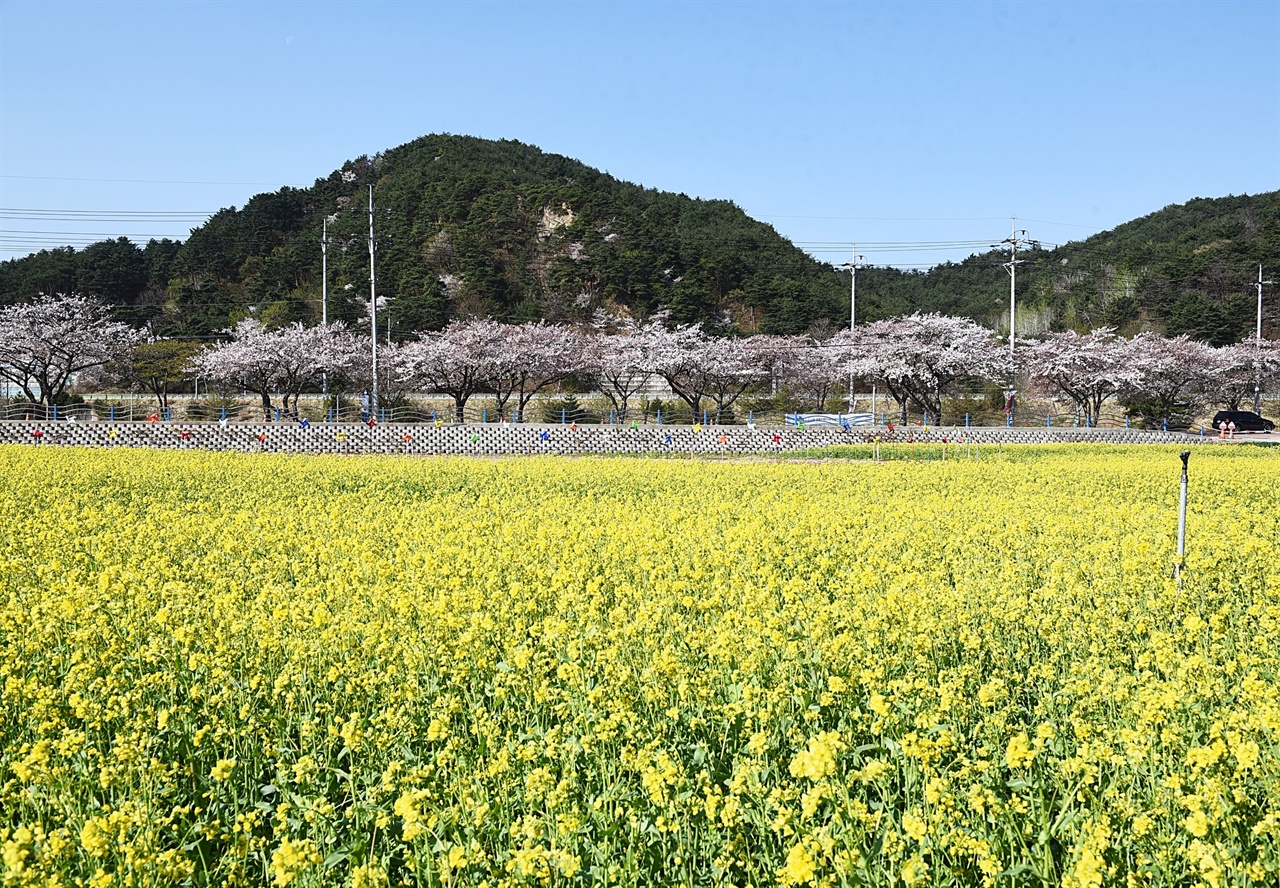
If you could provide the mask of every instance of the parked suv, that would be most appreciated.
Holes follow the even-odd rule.
[[[1274,430],[1275,424],[1271,421],[1249,411],[1220,411],[1213,416],[1212,423],[1213,429],[1218,429],[1220,421],[1234,422],[1237,431],[1257,431],[1270,432]]]

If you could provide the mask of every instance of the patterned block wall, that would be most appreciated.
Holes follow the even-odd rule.
[[[478,425],[387,424],[370,427],[358,424],[314,424],[308,428],[286,423],[238,423],[222,426],[216,423],[0,422],[0,443],[23,443],[43,446],[142,447],[187,450],[350,454],[485,455],[575,454],[712,454],[751,455],[788,452],[842,444],[870,443],[877,439],[884,443],[1061,443],[1065,442],[1128,443],[1201,443],[1217,439],[1196,434],[1120,429],[979,428],[966,429],[860,427],[847,431],[837,428],[750,428],[742,426],[650,426]]]

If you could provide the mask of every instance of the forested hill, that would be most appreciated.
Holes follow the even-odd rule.
[[[250,313],[273,325],[321,318],[321,222],[328,217],[329,318],[358,323],[368,297],[368,186],[375,186],[378,294],[397,339],[474,314],[515,321],[543,318],[560,321],[588,318],[600,307],[624,308],[641,317],[667,307],[676,321],[702,321],[735,331],[792,332],[847,324],[849,276],[813,259],[728,201],[695,199],[627,183],[576,161],[513,141],[433,134],[372,157],[357,158],[307,189],[287,188],[254,196],[242,209],[221,209],[184,242],[153,241],[141,248],[122,238],[84,248],[50,250],[0,264],[0,305],[45,293],[74,291],[115,303],[120,317],[162,335],[209,337]],[[1257,263],[1280,276],[1280,191],[1261,195],[1191,200],[1079,242],[1025,251],[1018,279],[1020,332],[1113,325],[1127,332],[1150,328],[1228,343],[1252,331]],[[858,271],[859,317],[864,321],[919,310],[961,315],[1007,330],[1007,254],[992,252],[918,273],[875,267]],[[1280,338],[1280,314],[1269,310],[1265,330]]]
[[[1280,196],[1280,192],[1197,200],[1171,206],[1092,237],[1053,248],[1036,247],[1018,255],[1026,263],[1018,266],[1018,330],[1030,334],[1046,329],[1089,329],[1106,324],[1128,334],[1151,328],[1171,335],[1186,333],[1219,346],[1251,335],[1255,325],[1258,266],[1262,262],[1268,280],[1280,279]],[[859,271],[859,301],[870,315],[891,315],[923,309],[970,317],[1007,330],[1009,277],[1004,267],[1009,252],[994,251],[916,273],[876,267]],[[1280,296],[1270,287],[1264,294],[1264,335],[1280,339]]]
[[[599,307],[623,307],[643,317],[665,306],[677,321],[707,321],[744,329],[802,331],[818,320],[846,312],[848,278],[815,260],[728,201],[694,199],[629,184],[576,161],[515,142],[436,134],[380,154],[351,161],[311,187],[257,195],[241,209],[221,209],[182,244],[154,242],[141,250],[122,240],[95,244],[82,251],[48,251],[2,265],[0,292],[7,303],[44,291],[90,291],[119,305],[127,318],[172,335],[208,335],[251,311],[270,324],[320,320],[322,219],[329,217],[329,318],[357,322],[369,294],[368,185],[374,185],[377,241],[377,296],[385,298],[394,336],[440,327],[456,316],[487,315],[506,320],[589,318]]]

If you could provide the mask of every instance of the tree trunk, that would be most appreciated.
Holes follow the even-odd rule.
[[[628,400],[627,397],[609,390],[607,386],[602,386],[601,390],[613,407],[620,422],[625,420]]]
[[[927,398],[929,409],[933,422],[934,427],[943,425],[942,402],[942,393],[940,387],[931,396]]]
[[[35,380],[39,386],[41,394],[40,402],[47,406],[52,406],[56,400],[61,395],[62,391],[61,387],[57,387],[46,375],[38,375]]]
[[[1091,403],[1086,402],[1086,423],[1088,427],[1096,427],[1100,416],[1101,408],[1107,397],[1105,394],[1093,396]]]
[[[502,416],[505,410],[506,405],[512,396],[514,389],[508,388],[505,392],[499,387],[495,387],[494,395],[497,413]]]
[[[553,380],[549,379],[530,389],[527,382],[522,385],[517,397],[519,417],[523,420],[526,414],[526,410],[533,397],[541,391],[549,386],[553,381],[558,383],[559,379]],[[608,392],[604,393],[608,396]]]
[[[672,391],[691,408],[691,422],[696,422],[701,411],[701,402],[703,395],[700,393],[691,394],[678,390],[672,385]]]

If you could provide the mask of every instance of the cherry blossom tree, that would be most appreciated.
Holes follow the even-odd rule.
[[[639,346],[646,351],[647,369],[661,376],[675,394],[688,404],[695,419],[702,413],[704,398],[713,401],[720,411],[727,410],[748,387],[767,378],[767,366],[763,354],[744,339],[708,338],[698,326],[681,326],[671,330],[666,329],[658,319],[650,322],[636,334]]]
[[[1088,426],[1097,424],[1103,404],[1118,393],[1134,388],[1141,383],[1142,374],[1134,359],[1133,343],[1115,334],[1114,328],[1102,327],[1085,334],[1069,331],[1051,334],[1044,339],[1024,346],[1019,353],[1019,360],[1034,384],[1049,392],[1060,392],[1070,398],[1084,414]]]
[[[306,327],[299,323],[274,331],[268,331],[255,319],[245,319],[232,328],[230,341],[214,344],[193,359],[191,370],[211,379],[239,385],[260,396],[265,419],[270,419],[273,411],[272,394],[281,393],[283,412],[296,415],[298,395],[309,385],[317,385],[325,373],[337,374],[349,370],[360,353],[362,342],[340,324]]]
[[[1255,390],[1265,388],[1280,377],[1280,343],[1263,339],[1260,344],[1255,341],[1242,342],[1211,350],[1208,360],[1213,368],[1202,383],[1202,393],[1210,404],[1233,410],[1241,410],[1241,405],[1254,396]]]
[[[661,317],[656,317],[639,329],[635,335],[637,347],[643,351],[646,364],[644,369],[663,378],[674,393],[688,404],[695,417],[701,410],[701,402],[706,393],[701,387],[698,356],[704,337],[699,326],[686,325],[667,330]]]
[[[651,368],[654,364],[649,346],[654,340],[640,334],[640,329],[634,322],[625,321],[618,324],[616,332],[608,333],[597,331],[591,334],[583,344],[581,359],[583,371],[591,376],[597,387],[610,401],[619,419],[626,420],[630,399],[647,388],[654,374]]]
[[[1212,348],[1183,334],[1174,338],[1167,338],[1151,333],[1142,333],[1130,340],[1131,365],[1138,373],[1139,379],[1128,388],[1127,397],[1131,404],[1148,403],[1154,409],[1157,419],[1169,421],[1180,403],[1192,393],[1204,388],[1213,371]]]
[[[0,376],[16,384],[31,402],[52,405],[60,402],[77,375],[100,368],[121,358],[143,339],[142,334],[125,324],[111,321],[108,307],[98,300],[76,295],[39,296],[35,301],[13,305],[0,310]]]
[[[773,337],[774,343],[767,349],[777,355],[773,365],[773,376],[802,404],[809,405],[815,413],[824,411],[828,400],[837,389],[849,383],[848,365],[853,353],[851,347],[851,331],[843,330],[822,342],[807,336]]]
[[[406,404],[411,383],[408,361],[408,354],[404,344],[381,342],[378,347],[378,407],[383,410],[391,410]],[[354,338],[354,355],[345,369],[335,377],[331,377],[330,384],[346,385],[356,390],[367,389],[372,378],[372,356],[368,337],[362,334]]]
[[[701,376],[701,387],[716,406],[718,417],[727,412],[743,393],[753,386],[769,379],[771,351],[765,347],[768,343],[757,337],[738,338],[713,337],[704,340],[698,356],[700,366],[697,373]]]
[[[966,318],[917,313],[907,316],[882,320],[856,329],[848,339],[851,356],[846,369],[854,375],[877,380],[884,384],[905,415],[908,402],[930,414],[936,424],[943,421],[942,398],[957,381],[965,379],[1000,379],[1008,376],[1008,355],[990,330]]]
[[[401,375],[406,381],[452,397],[454,402],[456,422],[464,422],[466,402],[476,393],[483,390],[489,380],[497,375],[505,339],[501,324],[489,319],[475,319],[464,321],[455,321],[438,333],[425,334],[403,345]]]
[[[484,382],[495,394],[499,414],[503,413],[512,396],[516,399],[519,415],[523,418],[528,402],[541,390],[576,371],[583,365],[583,339],[568,326],[540,323],[519,325],[497,324],[498,340],[493,361]]]
[[[298,322],[275,332],[280,345],[280,366],[278,386],[282,396],[282,408],[286,414],[297,416],[297,400],[302,391],[318,387],[325,374],[336,376],[351,375],[356,362],[367,353],[367,340],[339,323],[306,327]]]
[[[216,382],[238,385],[260,396],[264,417],[269,419],[273,406],[271,398],[275,391],[278,366],[275,338],[256,320],[246,318],[229,330],[231,337],[229,341],[212,344],[191,361],[190,368],[193,372]]]

